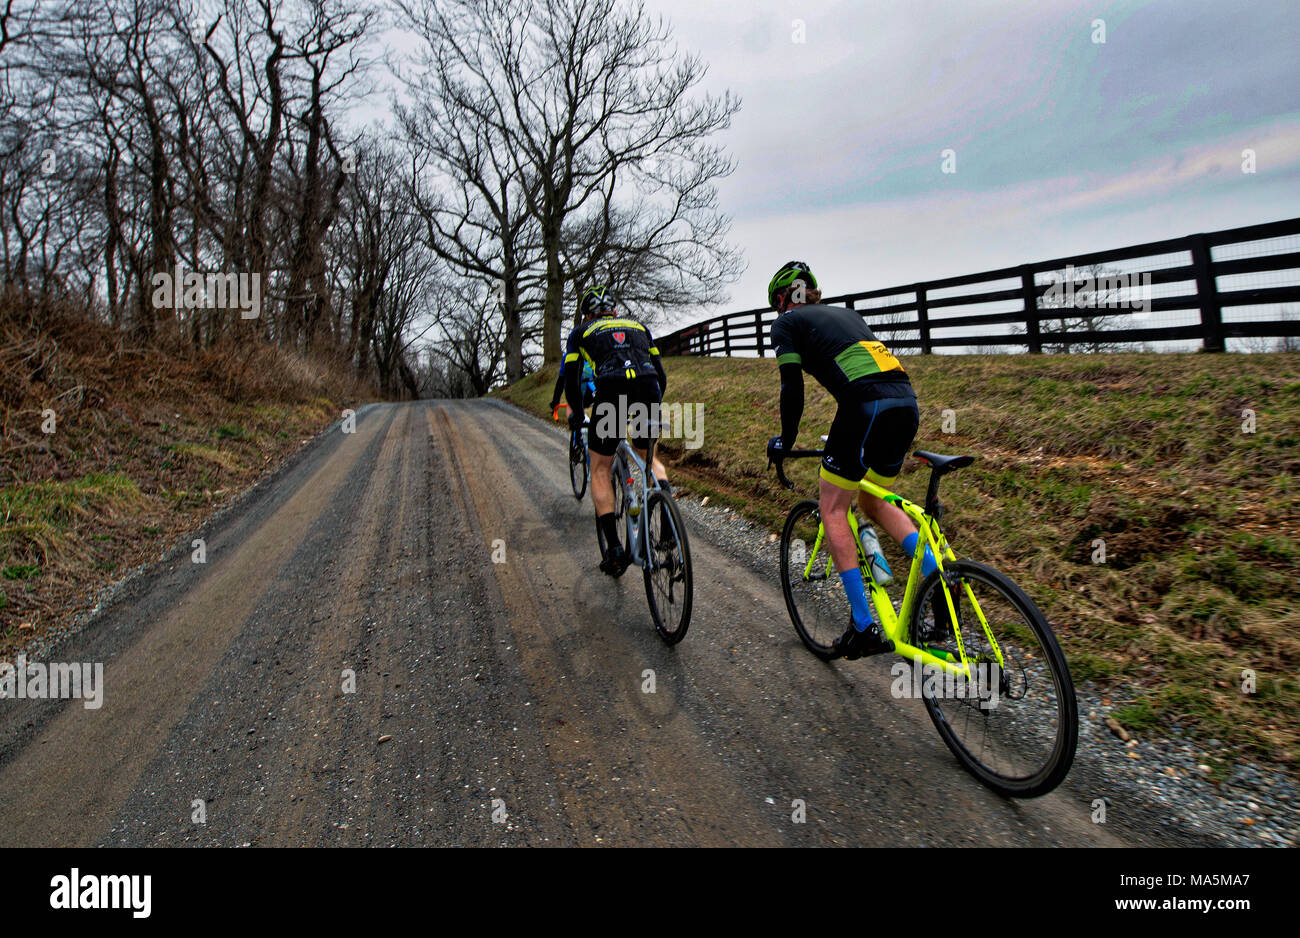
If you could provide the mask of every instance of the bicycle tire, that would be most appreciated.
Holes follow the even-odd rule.
[[[642,568],[648,603],[657,633],[667,646],[675,645],[684,638],[689,627],[693,601],[693,580],[688,535],[679,509],[674,498],[657,489],[649,494],[643,515],[646,563]],[[674,563],[681,568],[681,601],[673,604],[680,607],[676,627],[670,629],[656,596],[655,576],[666,570],[669,575],[668,596],[672,595],[672,582],[678,582],[673,572]],[[666,513],[673,530],[675,548],[656,547],[652,534],[654,520],[662,517],[661,510]],[[657,564],[661,554],[674,561],[666,565]],[[675,550],[680,552],[680,558],[670,557]],[[651,557],[657,562],[652,566]]]
[[[1050,752],[1038,768],[1022,776],[1012,776],[986,764],[993,755],[985,743],[978,755],[960,737],[937,700],[929,693],[922,693],[924,704],[941,738],[967,771],[988,787],[1004,796],[1020,798],[1038,797],[1055,789],[1070,771],[1078,744],[1078,706],[1068,665],[1051,628],[1041,610],[1009,577],[986,565],[970,561],[954,561],[945,565],[951,579],[978,583],[997,591],[1020,615],[1041,649],[1042,662],[1048,669],[1058,705],[1056,727]],[[995,630],[994,636],[1011,668],[998,671],[1000,676],[1018,669],[1025,686],[1020,700],[1030,695],[1029,669],[1038,666],[1034,655],[1024,651],[1022,661],[1010,626]],[[1009,745],[996,747],[997,752],[1007,752],[1009,762],[1021,755],[1032,732],[1046,730],[1033,725],[1037,718],[1008,716]],[[920,644],[927,601],[939,585],[940,573],[936,570],[926,577],[919,590],[909,629],[913,644]],[[976,646],[985,639],[977,621],[964,622],[963,608],[969,605],[963,590],[955,590],[953,596],[964,641]],[[995,708],[966,705],[962,713],[983,712],[985,730]],[[1035,695],[1050,696],[1046,683],[1040,691],[1036,682]]]
[[[578,462],[569,461],[569,469],[572,492],[577,500],[581,501],[587,488],[589,475],[588,462],[585,458]]]
[[[793,540],[804,540],[795,537],[796,529],[805,516],[815,513],[820,527],[820,507],[818,501],[809,499],[797,503],[788,514],[781,537],[779,561],[782,589],[789,615],[796,631],[805,647],[821,660],[833,660],[840,657],[840,653],[833,647],[834,635],[829,642],[820,641],[813,635],[800,610],[793,591],[793,582],[790,575],[792,558]]]

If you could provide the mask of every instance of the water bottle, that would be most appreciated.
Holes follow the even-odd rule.
[[[864,524],[860,530],[861,541],[871,577],[876,584],[883,586],[892,582],[893,577],[877,536],[872,527]]]
[[[625,482],[628,499],[628,505],[627,510],[630,517],[635,518],[639,516],[641,508],[639,502],[638,494],[634,485],[634,479],[629,477]]]

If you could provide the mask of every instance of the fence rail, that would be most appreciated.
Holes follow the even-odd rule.
[[[821,302],[857,310],[892,348],[930,354],[937,348],[1055,351],[1116,349],[1124,345],[1199,341],[1205,351],[1226,351],[1228,339],[1294,339],[1300,336],[1300,310],[1286,311],[1281,304],[1300,303],[1300,217],[1280,221],[1154,242],[948,278],[826,298]],[[767,332],[777,313],[767,307],[716,316],[659,338],[658,346],[665,355],[771,355]],[[1276,318],[1251,318],[1251,307],[1278,306]],[[1221,278],[1253,282],[1224,287]],[[984,304],[1011,308],[972,310]]]

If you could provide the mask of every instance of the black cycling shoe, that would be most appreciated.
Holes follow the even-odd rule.
[[[893,641],[885,636],[883,631],[878,623],[872,622],[865,630],[859,631],[851,620],[848,629],[834,644],[835,650],[843,657],[850,660],[893,651],[895,646]]]
[[[600,564],[599,568],[601,572],[615,578],[621,577],[629,565],[630,560],[625,550],[621,546],[607,552]]]

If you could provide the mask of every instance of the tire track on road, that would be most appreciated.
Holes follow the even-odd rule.
[[[189,707],[197,689],[206,681],[256,605],[300,542],[307,524],[347,476],[362,450],[359,445],[351,454],[324,462],[279,509],[253,531],[241,548],[218,560],[195,588],[177,596],[170,609],[104,669],[104,703],[98,711],[85,710],[74,700],[0,770],[0,845],[65,846],[92,844],[106,831],[164,739]],[[358,440],[367,441],[379,432],[378,420],[361,420],[357,427]]]
[[[561,598],[562,585],[580,580],[599,596],[605,578],[573,562],[573,544],[566,544],[519,484],[518,459],[498,450],[499,434],[484,432],[473,410],[458,406],[456,424],[440,411],[441,427],[460,466],[473,465],[479,471],[464,476],[477,513],[490,538],[495,530],[513,546],[516,560],[496,566],[497,579],[528,678],[541,707],[550,758],[560,776],[574,779],[568,806],[575,824],[603,842],[712,845],[779,844],[783,839],[762,815],[745,809],[746,799],[726,764],[714,759],[683,712],[677,711],[662,725],[651,725],[642,709],[633,707],[620,687],[636,688],[647,663],[661,669],[672,656],[653,633],[644,599],[632,621],[577,622]],[[557,676],[564,674],[575,683],[569,697],[554,694]],[[523,526],[530,532],[526,544],[513,534]],[[637,618],[645,631],[633,638]]]

